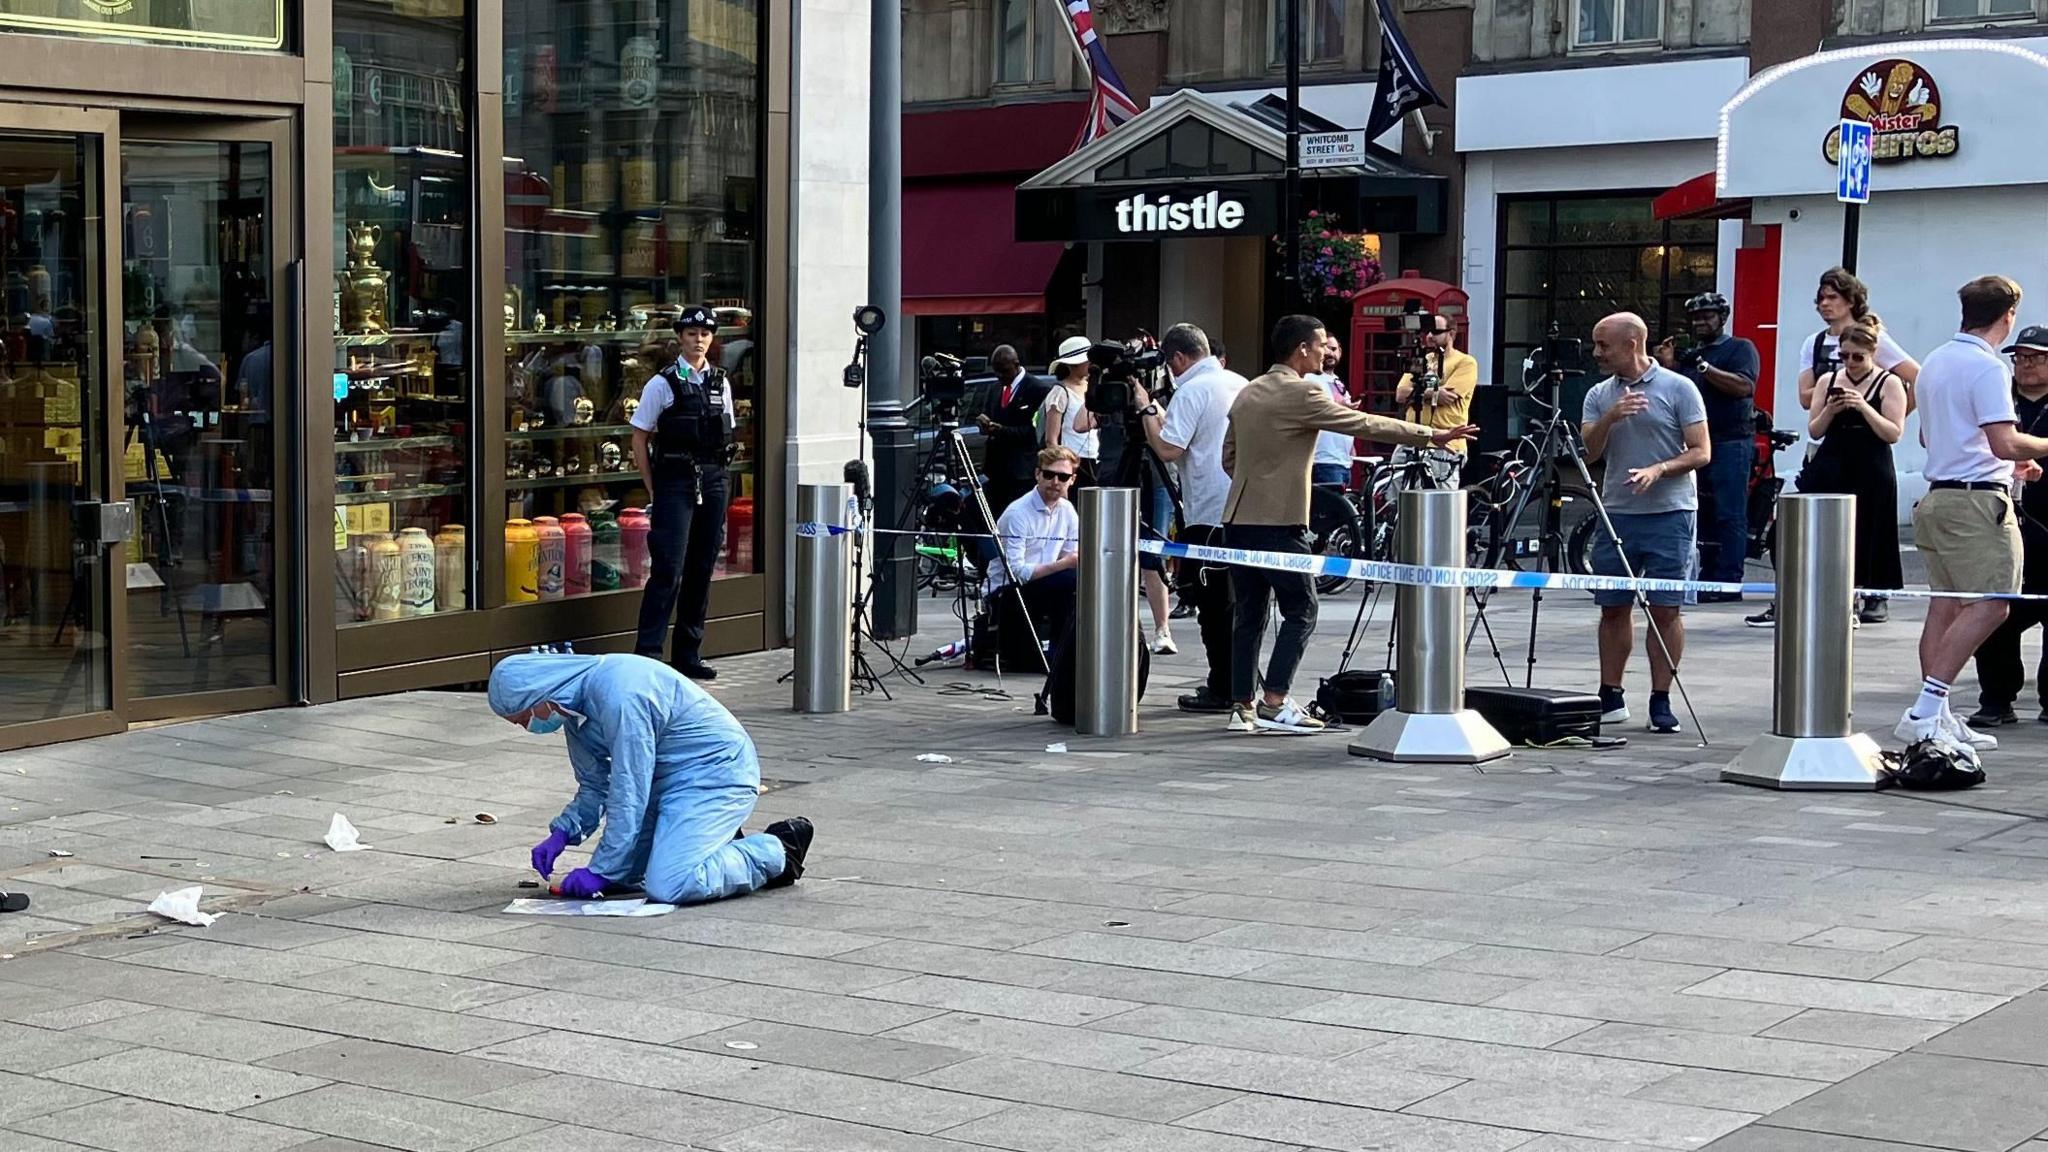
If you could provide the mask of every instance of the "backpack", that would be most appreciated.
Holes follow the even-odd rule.
[[[1049,713],[1056,723],[1070,728],[1075,724],[1078,638],[1076,625],[1071,620],[1052,646],[1048,659],[1049,671],[1038,705],[1039,714]],[[1149,679],[1150,652],[1141,635],[1134,635],[1137,651],[1137,696],[1141,701]]]

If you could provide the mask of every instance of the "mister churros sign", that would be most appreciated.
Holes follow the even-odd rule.
[[[1861,70],[1851,82],[1842,100],[1840,119],[1867,121],[1873,128],[1872,160],[1881,164],[1952,156],[1959,150],[1959,127],[1940,123],[1942,101],[1938,85],[1925,68],[1912,60],[1886,59]],[[1822,153],[1829,166],[1838,163],[1840,127],[1830,127],[1823,140]]]

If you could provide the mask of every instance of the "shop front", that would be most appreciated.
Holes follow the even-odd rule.
[[[1855,264],[1887,332],[1918,359],[1953,336],[1958,322],[1957,287],[1979,275],[2004,274],[2019,281],[2028,294],[2022,305],[2022,323],[2038,323],[2048,311],[2048,237],[2041,226],[2048,190],[2048,157],[2025,143],[2038,109],[2048,102],[2048,44],[2038,40],[1961,39],[1873,45],[1806,57],[1766,71],[1732,95],[1722,114],[1715,188],[1721,210],[1745,214],[1750,228],[1768,235],[1776,260],[1761,291],[1777,331],[1775,369],[1781,395],[1803,366],[1797,362],[1803,339],[1822,328],[1812,305],[1818,276],[1844,258],[1844,209],[1835,199],[1837,133],[1843,119],[1868,121],[1874,128],[1872,198],[1861,214]],[[1904,518],[1925,489],[1919,473],[1926,460],[1914,424],[1895,448],[1900,476],[1900,514]],[[1795,402],[1780,402],[1775,413],[1779,427],[1802,430],[1805,421]]]
[[[1113,340],[1183,321],[1192,321],[1226,342],[1234,368],[1262,371],[1266,333],[1285,306],[1275,237],[1283,228],[1286,142],[1277,100],[1183,90],[1154,102],[1147,111],[1017,186],[1017,240],[1059,241],[1088,246],[1088,333]],[[1373,148],[1356,165],[1303,173],[1303,208],[1329,214],[1344,231],[1371,233],[1385,267],[1395,268],[1402,234],[1440,234],[1444,228],[1448,184],[1442,178],[1407,168],[1393,155]],[[1340,332],[1348,326],[1348,305],[1326,318]],[[1305,116],[1307,131],[1337,126]]]
[[[496,655],[549,641],[611,651],[626,647],[647,565],[627,419],[641,384],[669,356],[667,321],[684,303],[710,303],[721,321],[713,358],[732,376],[741,442],[706,651],[748,651],[779,642],[780,515],[785,359],[756,354],[783,339],[787,271],[772,272],[764,239],[787,212],[786,161],[769,147],[769,59],[788,50],[786,10],[730,0],[629,12],[516,0],[230,0],[202,5],[62,5],[0,0],[0,708],[0,747],[74,738],[151,720],[482,680]]]

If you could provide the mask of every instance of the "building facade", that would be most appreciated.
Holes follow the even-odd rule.
[[[711,304],[721,323],[713,356],[733,378],[740,447],[707,644],[713,653],[772,647],[784,637],[784,512],[795,477],[833,475],[852,448],[853,413],[825,360],[843,357],[845,321],[865,280],[865,57],[866,5],[831,0],[805,5],[801,28],[787,0],[697,0],[667,5],[561,5],[532,0],[230,0],[208,5],[76,5],[0,0],[0,639],[5,746],[99,734],[139,721],[479,681],[502,653],[564,640],[594,651],[628,648],[646,556],[626,421],[642,381],[666,361],[667,320],[686,303]],[[803,378],[834,381],[815,402],[797,384]]]

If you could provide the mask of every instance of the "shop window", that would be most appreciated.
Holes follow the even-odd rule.
[[[285,8],[282,0],[208,0],[202,3],[125,2],[121,0],[86,0],[76,3],[54,3],[49,0],[0,0],[0,28],[16,31],[235,49],[276,50],[285,46]]]
[[[1027,84],[1049,82],[1053,79],[1054,48],[1061,31],[1058,11],[1043,0],[995,0],[995,83],[1000,84]]]
[[[2035,0],[1928,0],[1928,19],[1936,22],[2032,17],[2035,13]]]
[[[1635,195],[1514,199],[1502,205],[1499,305],[1493,377],[1513,381],[1523,360],[1542,345],[1552,322],[1562,338],[1589,341],[1593,325],[1609,314],[1628,310],[1644,317],[1653,342],[1684,328],[1684,299],[1716,288],[1718,228],[1715,221],[1659,221],[1654,217],[1650,192]]]
[[[1302,35],[1300,41],[1300,61],[1303,66],[1340,63],[1344,57],[1345,0],[1299,0],[1299,17],[1302,23]],[[1286,27],[1288,0],[1269,0],[1268,42],[1270,47],[1269,58],[1274,68],[1284,68],[1287,60],[1287,32]]]
[[[506,392],[506,517],[508,568],[505,597],[512,602],[638,589],[647,577],[645,536],[633,527],[649,496],[634,463],[632,421],[645,383],[675,361],[679,344],[671,323],[690,304],[712,308],[718,327],[706,361],[728,379],[735,422],[725,535],[715,573],[721,577],[759,572],[760,357],[756,355],[760,250],[760,11],[756,0],[700,0],[688,5],[566,5],[550,0],[505,0],[504,79],[505,296],[489,314],[504,330]],[[552,562],[525,569],[525,532],[540,531],[544,550],[556,524],[565,529],[563,575]]]
[[[1662,0],[1576,0],[1576,18],[1574,46],[1581,48],[1607,48],[1636,45],[1652,45],[1661,42]]]
[[[470,228],[473,181],[469,150],[468,12],[461,0],[395,3],[390,0],[336,0],[334,7],[334,282],[330,285],[336,356],[332,381],[335,448],[336,617],[342,625],[429,615],[473,608],[471,515],[475,499]]]

